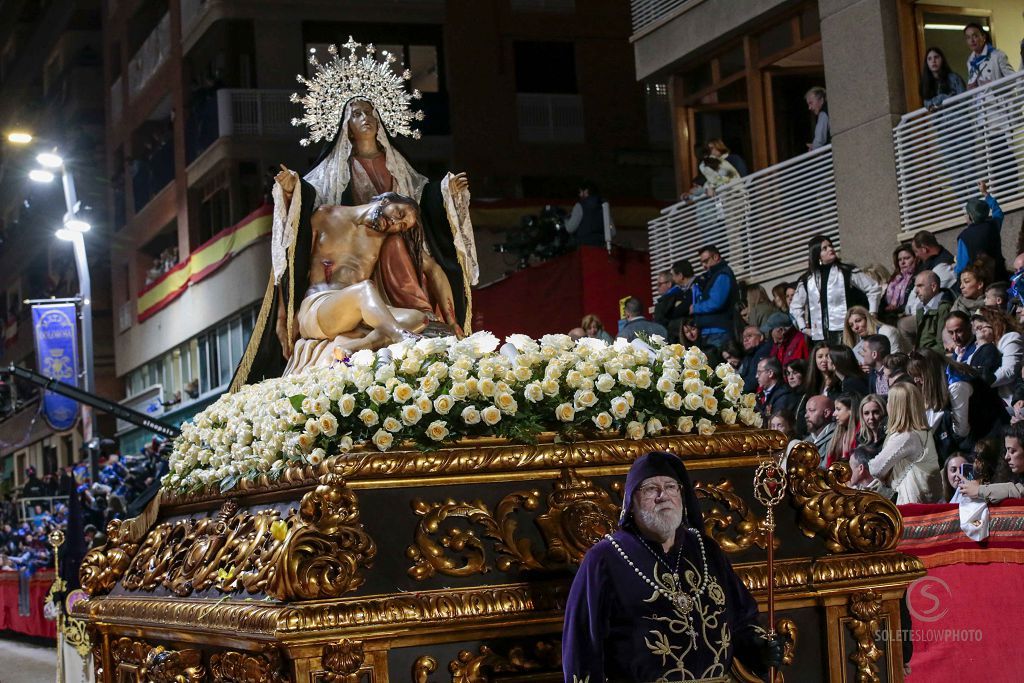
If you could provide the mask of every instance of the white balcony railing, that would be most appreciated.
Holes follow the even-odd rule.
[[[830,145],[754,173],[719,189],[714,197],[701,196],[693,202],[681,201],[667,208],[649,224],[649,240],[652,289],[656,292],[657,273],[670,268],[674,261],[685,258],[697,267],[698,248],[711,243],[718,247],[738,278],[751,278],[760,283],[796,274],[806,268],[807,241],[814,235],[825,235],[838,244],[838,222],[832,150]]]
[[[1024,203],[1024,170],[1020,167],[1024,158],[1024,70],[1010,76],[946,100],[939,110],[931,112],[923,108],[904,115],[893,132],[896,158],[902,232],[905,236],[924,229],[935,230],[962,224],[964,220],[963,208],[967,199],[978,196],[977,180],[988,180],[990,191],[1003,206]]]
[[[278,90],[229,89],[217,90],[218,131],[220,136],[239,135],[294,135],[296,130],[291,124],[291,119],[297,115],[296,106],[289,101],[290,91]]]
[[[518,93],[517,98],[517,106],[520,140],[526,142],[579,143],[584,141],[584,126],[581,96],[574,94],[550,94]]]
[[[634,34],[657,23],[683,6],[695,4],[703,0],[631,0],[632,29]]]
[[[149,81],[170,54],[170,17],[169,13],[163,16],[159,23],[132,58],[128,66],[129,97],[134,97]]]

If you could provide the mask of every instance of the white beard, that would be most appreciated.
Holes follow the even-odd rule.
[[[635,511],[637,525],[642,532],[646,532],[664,541],[674,537],[676,531],[681,524],[683,515],[681,507],[676,509],[667,509],[660,511],[653,510],[649,511],[639,510]]]

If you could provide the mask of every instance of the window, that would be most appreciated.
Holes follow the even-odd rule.
[[[515,41],[514,46],[514,53],[516,88],[518,93],[578,93],[575,59],[575,45],[570,42]]]

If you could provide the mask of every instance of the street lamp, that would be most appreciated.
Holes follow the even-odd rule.
[[[55,147],[54,149],[37,154],[36,161],[45,168],[32,170],[28,176],[34,181],[44,183],[52,182],[55,178],[54,171],[60,173],[65,201],[66,211],[63,218],[63,226],[56,231],[56,237],[72,243],[80,289],[82,330],[83,382],[85,391],[95,395],[95,384],[91,282],[83,234],[91,229],[91,224],[81,216],[82,206],[77,197],[73,176]],[[83,405],[83,434],[85,442],[91,440],[95,434],[94,414],[91,408]],[[22,133],[29,138],[26,142],[32,139],[28,133]],[[13,141],[15,133],[8,137]]]

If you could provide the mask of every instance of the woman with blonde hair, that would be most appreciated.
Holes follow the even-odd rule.
[[[864,339],[870,335],[879,334],[883,335],[889,339],[891,353],[903,353],[911,350],[904,337],[895,327],[883,323],[863,306],[856,305],[849,308],[845,317],[843,335],[843,344],[853,349],[859,363],[863,363],[863,349]]]
[[[582,318],[581,327],[586,333],[587,337],[600,339],[610,344],[614,341],[610,334],[605,330],[602,322],[596,314],[587,314]]]
[[[898,504],[936,502],[940,500],[942,488],[938,456],[934,441],[925,416],[924,395],[917,386],[907,383],[898,383],[890,389],[888,396],[888,433],[882,449],[868,464],[870,473],[896,492]]]
[[[870,447],[876,450],[880,450],[884,442],[886,434],[886,422],[887,416],[885,399],[877,394],[869,394],[861,400],[859,408],[859,418],[860,424],[857,436],[857,445]]]
[[[748,324],[757,327],[761,330],[770,315],[780,311],[773,303],[764,289],[761,285],[747,285],[745,292],[745,318]]]

